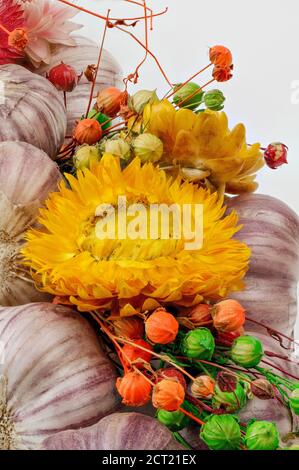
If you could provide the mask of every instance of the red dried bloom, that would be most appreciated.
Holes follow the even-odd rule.
[[[280,166],[288,163],[287,158],[288,151],[288,147],[282,143],[271,143],[267,148],[264,153],[264,156],[266,164],[272,169],[276,169]]]
[[[229,68],[231,67],[233,62],[233,58],[230,50],[224,46],[218,45],[217,45],[210,48],[209,54],[211,62],[217,67],[225,68]]]
[[[0,28],[0,65],[3,64],[14,62],[18,59],[22,58],[23,56],[22,50],[12,47],[9,43],[9,36],[8,32],[12,32],[17,29],[24,29],[25,23],[23,16],[23,11],[21,5],[17,3],[13,0],[0,0],[0,20],[2,28]]]

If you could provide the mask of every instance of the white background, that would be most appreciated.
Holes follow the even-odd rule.
[[[234,57],[234,77],[230,82],[218,85],[226,95],[225,111],[228,115],[231,126],[241,121],[247,126],[247,143],[260,142],[265,148],[270,142],[281,141],[289,146],[289,164],[274,171],[266,167],[258,174],[259,192],[277,197],[289,204],[298,214],[299,210],[299,140],[298,136],[299,120],[299,0],[289,0],[152,0],[147,3],[157,12],[168,6],[169,10],[166,15],[154,20],[154,30],[150,36],[150,49],[156,54],[173,83],[183,81],[207,64],[209,47],[216,44],[222,44],[230,48]],[[125,75],[133,72],[138,62],[143,56],[143,50],[128,36],[114,29],[108,31],[105,47],[112,53],[122,66]],[[106,13],[108,8],[112,9],[111,15],[118,17],[139,16],[142,9],[119,0],[76,0],[77,4],[102,14]],[[163,96],[168,88],[151,58],[142,68],[139,84],[135,88],[158,89],[159,96]],[[104,22],[81,12],[75,19],[85,26],[80,33],[100,43]],[[202,84],[209,80],[210,76],[208,72],[197,83]],[[142,27],[138,26],[131,31],[142,37]],[[299,339],[299,323],[296,336]]]
[[[259,192],[275,196],[286,202],[299,213],[298,187],[299,183],[299,141],[298,137],[299,115],[299,0],[211,0],[207,1],[195,0],[152,0],[147,3],[157,12],[168,6],[169,10],[166,15],[155,19],[154,30],[150,36],[150,48],[158,57],[172,82],[184,81],[208,62],[209,45],[222,44],[230,48],[233,53],[235,66],[234,77],[230,82],[219,85],[226,97],[225,111],[228,115],[231,126],[243,121],[247,129],[248,143],[259,142],[266,147],[271,141],[281,141],[289,146],[289,163],[275,171],[265,168],[257,175],[260,185]],[[112,28],[108,33],[105,46],[117,58],[126,75],[134,70],[139,60],[143,55],[143,50],[128,36]],[[77,0],[75,3],[102,14],[107,13],[107,8],[111,8],[111,15],[118,17],[131,16],[139,16],[143,9],[119,0]],[[150,89],[157,88],[161,97],[167,89],[167,85],[157,69],[153,60],[149,59],[142,69],[139,83],[135,89],[145,88]],[[103,28],[103,21],[80,12],[75,20],[85,26],[80,33],[99,42]],[[210,71],[200,77],[198,84],[204,84],[210,77]],[[142,38],[142,25],[129,29]]]

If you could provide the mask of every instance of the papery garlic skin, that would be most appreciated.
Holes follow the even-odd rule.
[[[31,277],[23,265],[19,250],[23,243],[23,239],[26,229],[33,225],[40,208],[50,192],[57,189],[61,176],[57,165],[49,159],[45,153],[33,146],[24,142],[0,142],[0,305],[5,306],[24,304],[30,301],[39,301],[48,299],[47,295],[36,290]]]
[[[46,79],[30,72],[22,66],[12,64],[0,65],[0,75],[3,86],[3,102],[0,103],[0,142],[9,141],[21,141],[29,143],[41,149],[52,158],[55,158],[64,140],[66,129],[66,117],[63,97],[50,82]]]
[[[116,376],[114,368],[102,351],[94,332],[86,320],[70,309],[48,303],[35,303],[18,307],[0,308],[0,340],[4,347],[4,362],[0,370],[0,448],[13,450],[24,449],[39,449],[43,440],[54,433],[68,429],[75,429],[91,425],[117,406],[118,400],[115,390],[115,382]]]
[[[244,226],[236,236],[250,247],[252,252],[249,270],[245,278],[246,289],[240,293],[233,293],[231,297],[239,300],[246,311],[246,316],[260,322],[289,336],[293,335],[297,314],[297,284],[299,277],[299,219],[294,211],[281,201],[270,196],[258,194],[250,194],[232,198],[228,203],[228,208],[236,210],[239,216],[239,222]],[[247,321],[246,326],[253,331],[265,332],[264,328]]]
[[[78,75],[85,71],[88,66],[97,63],[99,51],[99,46],[94,42],[86,38],[79,35],[72,36],[76,43],[75,47],[61,46],[56,46],[52,52],[50,65],[45,65],[37,69],[36,73],[45,76],[52,67],[64,62],[75,68]],[[78,121],[87,110],[91,88],[92,85],[83,74],[77,86],[74,91],[67,95],[67,135],[71,135],[74,129],[76,121]],[[104,49],[94,91],[94,101],[99,90],[112,86],[121,86],[121,71],[120,67],[114,58],[108,51]]]

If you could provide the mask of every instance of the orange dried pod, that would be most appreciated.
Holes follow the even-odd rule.
[[[151,345],[145,341],[141,339],[134,340],[134,345],[126,344],[122,349],[124,363],[125,362],[129,367],[133,361],[136,367],[141,367],[143,362],[150,362],[152,358],[151,352],[153,349]],[[149,352],[145,351],[137,346],[140,346],[150,351]],[[139,359],[139,364],[138,362]]]
[[[151,385],[145,377],[141,374],[135,371],[126,373],[122,378],[119,377],[116,382],[116,387],[118,392],[122,398],[122,403],[129,406],[142,406],[146,404],[150,399],[151,389]]]
[[[102,90],[98,93],[97,100],[97,111],[101,112],[110,117],[115,117],[119,112],[122,106],[126,105],[128,101],[128,94],[126,91],[122,92],[122,91],[115,87],[109,87]]]
[[[133,316],[135,317],[120,317],[113,321],[114,331],[117,336],[121,336],[128,339],[141,339],[144,335],[144,323],[139,317]]]
[[[216,67],[224,67],[224,68],[228,67],[228,68],[232,65],[233,61],[233,59],[232,54],[230,50],[224,46],[220,45],[216,45],[216,46],[211,47],[209,52],[210,60]]]
[[[145,323],[145,328],[146,334],[149,340],[156,344],[167,344],[175,340],[178,333],[179,324],[175,317],[171,314],[167,312],[164,308],[158,308],[149,316]]]
[[[216,304],[212,309],[212,315],[214,327],[219,331],[224,332],[233,332],[239,329],[244,325],[245,321],[245,310],[239,302],[235,300],[231,299],[227,299]]]
[[[199,325],[205,324],[212,320],[211,313],[211,308],[209,305],[205,304],[199,304],[192,308],[188,314],[188,317],[192,322],[195,326],[201,326]]]
[[[8,45],[13,48],[19,51],[23,51],[27,45],[28,41],[28,36],[26,30],[22,28],[17,28],[13,30],[13,31],[9,33],[8,38]]]
[[[213,379],[207,375],[201,375],[197,377],[196,377],[191,386],[191,392],[193,397],[199,398],[210,399],[213,395],[216,383],[214,379]]]
[[[225,67],[215,66],[213,70],[212,75],[215,80],[219,82],[224,82],[230,80],[233,76],[231,67]]]
[[[163,379],[154,386],[153,391],[152,400],[154,408],[162,409],[168,411],[177,411],[182,404],[184,400],[185,396],[185,392],[183,386],[177,380]]]
[[[74,131],[73,136],[74,140],[80,144],[85,144],[92,145],[100,141],[102,137],[103,133],[102,128],[100,124],[97,120],[93,119],[84,119],[79,121]]]

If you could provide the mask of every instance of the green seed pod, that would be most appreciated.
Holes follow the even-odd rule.
[[[213,408],[218,409],[220,408],[224,409],[228,412],[234,412],[239,410],[245,406],[247,399],[245,391],[241,383],[238,383],[234,392],[222,392],[217,383],[215,387],[214,394],[212,400],[212,404]]]
[[[238,421],[236,417],[231,415],[226,415],[210,415],[206,422],[203,426],[200,433],[200,437],[211,450],[234,450],[239,449],[241,442],[241,432],[240,427]]]
[[[195,110],[202,102],[204,93],[200,87],[200,86],[193,82],[190,82],[185,85],[179,89],[181,85],[179,84],[175,86],[175,90],[178,89],[173,98],[175,104],[182,108],[186,108],[191,110]],[[197,91],[196,95],[194,93]]]
[[[261,342],[256,338],[252,336],[248,335],[237,337],[234,341],[230,351],[231,359],[237,364],[246,368],[250,367],[254,367],[259,364],[260,361],[263,356],[263,347]]]
[[[149,162],[158,162],[161,158],[163,154],[163,142],[159,138],[154,135],[147,133],[143,133],[138,136],[133,142],[133,148],[135,156],[140,158],[142,163]]]
[[[219,111],[223,109],[224,107],[223,102],[224,104],[225,98],[221,90],[215,89],[214,89],[209,91],[204,94],[204,102],[207,108],[214,111]]]
[[[181,350],[184,356],[191,358],[207,360],[211,360],[215,347],[215,343],[214,338],[212,334],[209,329],[205,328],[197,328],[187,333],[184,337],[181,344]]]
[[[276,424],[268,421],[259,421],[253,420],[248,424],[246,432],[245,441],[246,447],[250,450],[276,450],[279,445],[279,433]]]
[[[291,392],[289,403],[290,401],[290,406],[293,412],[298,416],[299,416],[299,388],[297,388]]]
[[[96,162],[100,160],[100,152],[97,146],[85,145],[81,145],[77,150],[73,158],[74,165],[77,170],[81,170],[85,168],[90,168],[90,166],[92,162]]]
[[[129,97],[128,104],[128,105],[130,109],[138,114],[141,114],[147,104],[152,104],[158,102],[159,100],[155,90],[151,91],[149,90],[140,90],[133,95]]]
[[[179,431],[183,429],[187,426],[189,425],[191,420],[183,413],[179,410],[172,412],[160,409],[157,413],[157,418],[160,423],[166,426],[173,432]]]

